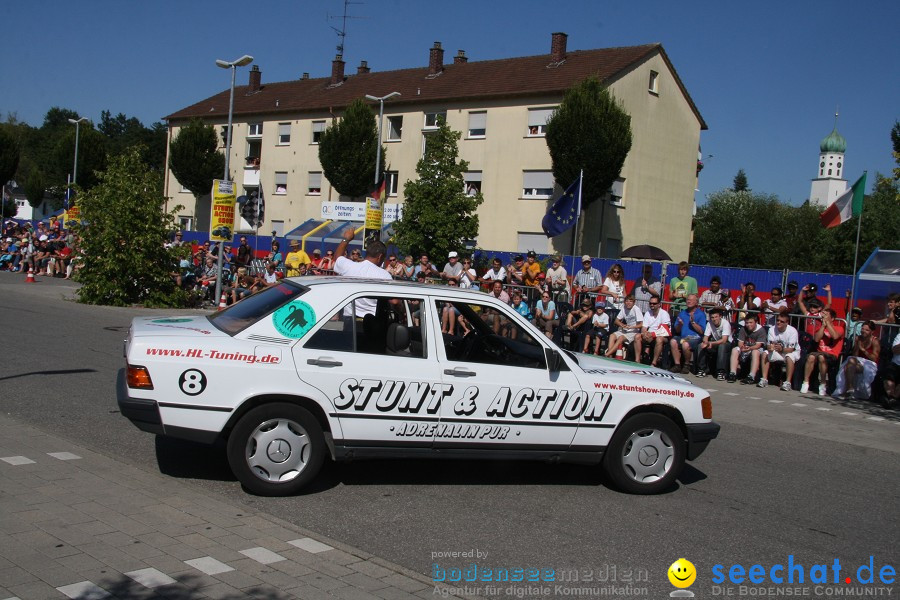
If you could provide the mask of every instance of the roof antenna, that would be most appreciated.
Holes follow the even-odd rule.
[[[328,15],[327,18],[332,19],[341,19],[342,23],[341,28],[339,29],[333,26],[330,27],[338,34],[339,42],[336,47],[337,53],[342,56],[345,54],[345,41],[347,30],[346,23],[348,19],[362,18],[348,15],[348,7],[352,4],[364,4],[361,2],[356,2],[349,0],[344,0],[344,10],[342,16],[334,16]]]

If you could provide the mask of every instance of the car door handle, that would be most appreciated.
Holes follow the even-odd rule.
[[[307,359],[307,364],[315,366],[326,367],[338,367],[343,366],[343,363],[330,358],[324,357],[325,358],[311,359]]]
[[[443,374],[459,377],[471,377],[476,376],[475,372],[464,369],[458,367],[453,369],[445,369]]]

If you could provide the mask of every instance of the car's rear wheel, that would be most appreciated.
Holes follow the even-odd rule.
[[[286,403],[270,403],[251,410],[238,421],[229,438],[227,448],[227,456],[233,472],[246,489],[255,494],[266,496],[285,496],[297,493],[315,477],[321,467],[326,450],[321,428],[314,416],[302,407]]]
[[[664,415],[653,413],[643,413],[630,417],[619,425],[604,456],[604,468],[616,487],[626,492],[636,494],[651,494],[663,491],[672,486],[683,467],[686,453],[684,437],[679,427],[670,419]]]

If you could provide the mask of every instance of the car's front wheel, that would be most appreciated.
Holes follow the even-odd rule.
[[[664,415],[653,413],[641,413],[633,416],[624,421],[617,429],[608,447],[604,460],[604,468],[616,487],[626,492],[636,494],[651,494],[661,492],[672,486],[683,467],[686,453],[684,437],[679,427],[670,419]]]
[[[313,415],[302,407],[287,403],[274,403],[261,406],[250,411],[239,420],[228,439],[227,454],[232,471],[245,488],[254,494],[266,496],[285,496],[297,493],[314,478],[323,463],[326,448],[321,428]]]

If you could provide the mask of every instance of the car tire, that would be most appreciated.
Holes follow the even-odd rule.
[[[604,459],[604,470],[617,488],[630,494],[655,494],[670,488],[681,471],[685,462],[686,450],[684,436],[681,430],[669,417],[656,413],[640,413],[629,418],[619,425],[607,449]]]
[[[240,419],[228,438],[227,457],[233,473],[245,488],[252,493],[263,496],[286,496],[296,494],[314,478],[322,466],[326,451],[326,446],[320,425],[313,415],[304,408],[288,403],[273,403],[260,406],[250,411]]]

